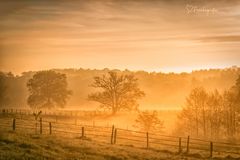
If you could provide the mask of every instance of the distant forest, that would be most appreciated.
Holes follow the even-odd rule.
[[[200,87],[204,87],[207,91],[211,91],[217,89],[221,92],[231,87],[235,82],[240,73],[240,67],[230,67],[232,68],[220,69],[200,70],[189,73],[167,73],[138,71],[134,72],[127,70],[122,71],[118,70],[112,70],[113,71],[124,73],[132,73],[139,81],[139,87],[144,91],[146,95],[140,102],[140,108],[145,109],[172,109],[179,108],[184,105],[185,99],[193,88]],[[90,85],[93,81],[93,77],[105,74],[110,71],[109,69],[98,70],[84,69],[55,69],[53,70],[67,75],[68,87],[73,93],[68,102],[66,109],[96,109],[98,105],[87,100],[88,94],[95,90]],[[1,93],[8,103],[1,104],[2,107],[22,107],[27,108],[27,103],[28,91],[26,86],[27,82],[36,72],[28,71],[19,76],[16,76],[11,73],[0,72],[1,79],[0,86]]]

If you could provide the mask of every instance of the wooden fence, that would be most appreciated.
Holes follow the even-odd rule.
[[[42,110],[42,115],[61,116],[67,116],[71,117],[78,116],[94,116],[105,115],[110,113],[112,112],[100,111],[96,111],[88,110],[90,111],[84,110],[51,110]],[[0,109],[0,113],[3,114],[13,114],[26,115],[30,115],[34,113],[33,110],[29,109],[20,109],[6,108],[2,108],[4,109]]]
[[[164,150],[168,150],[180,153],[188,154],[193,153],[199,153],[207,157],[211,157],[215,155],[226,154],[232,154],[240,156],[240,144],[224,143],[226,142],[208,141],[189,137],[179,137],[175,136],[163,135],[155,133],[142,132],[124,129],[118,128],[114,126],[108,127],[88,125],[81,125],[75,124],[54,122],[42,119],[37,120],[33,120],[20,118],[12,118],[6,117],[0,119],[0,128],[5,129],[12,130],[16,132],[19,131],[29,132],[39,134],[45,134],[71,137],[74,138],[78,138],[83,140],[87,139],[96,141],[100,141],[105,143],[126,145],[148,149],[153,149]]]

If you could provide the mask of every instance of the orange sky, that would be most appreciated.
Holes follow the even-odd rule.
[[[115,0],[91,0],[87,1],[83,0],[70,1],[56,0],[49,1],[45,0],[39,1],[16,0],[8,1],[0,1],[0,70],[5,71],[11,71],[18,74],[24,71],[57,68],[112,68],[138,70],[172,72],[191,71],[192,69],[209,68],[221,68],[240,64],[240,1],[234,0],[230,1],[224,0],[173,0],[169,1],[165,0],[123,0],[119,1]],[[194,8],[200,11],[188,10]],[[207,13],[207,11],[214,11],[214,13]]]

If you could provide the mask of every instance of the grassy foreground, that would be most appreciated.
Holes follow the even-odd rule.
[[[89,140],[85,140],[69,138],[57,137],[53,135],[39,135],[31,134],[15,133],[10,131],[6,131],[0,130],[0,159],[6,160],[15,159],[20,160],[37,159],[41,160],[50,159],[55,159],[60,160],[64,159],[69,160],[128,160],[167,160],[172,159],[176,160],[179,159],[190,160],[207,159],[197,155],[187,155],[189,156],[181,155],[168,151],[156,151],[156,150],[136,148],[129,146],[113,145],[105,143],[96,142]],[[226,157],[224,158],[212,158],[215,159],[233,159],[230,157]]]

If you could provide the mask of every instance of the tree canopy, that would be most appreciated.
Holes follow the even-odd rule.
[[[142,111],[141,113],[140,111],[135,121],[134,127],[139,128],[139,130],[146,132],[152,132],[156,131],[158,132],[162,132],[164,127],[164,122],[160,120],[158,116],[157,111]]]
[[[179,106],[185,102],[186,95],[188,95],[191,89],[197,87],[201,86],[207,90],[213,90],[217,88],[219,92],[223,92],[224,90],[228,89],[235,83],[237,78],[240,73],[240,68],[235,68],[215,69],[194,71],[190,73],[181,73],[177,74],[171,73],[151,72],[139,71],[135,71],[135,72],[127,70],[122,71],[118,70],[102,69],[103,70],[91,69],[78,69],[53,69],[57,72],[66,74],[69,88],[73,91],[74,95],[67,101],[70,106],[76,106],[83,107],[87,105],[89,109],[93,109],[96,105],[93,103],[89,103],[87,98],[88,94],[93,92],[94,88],[88,86],[90,81],[90,84],[93,80],[93,77],[98,76],[105,74],[108,74],[109,71],[114,71],[120,74],[132,74],[138,79],[138,83],[141,88],[147,95],[145,98],[138,102],[142,107],[147,110],[147,106],[157,106],[154,109],[158,106],[166,106],[169,108],[174,108],[177,106]],[[28,71],[8,79],[6,83],[8,95],[9,100],[7,105],[4,105],[5,107],[20,108],[27,106],[27,99],[29,95],[28,89],[26,86],[26,84],[31,77],[37,72],[33,71]]]
[[[108,75],[98,76],[94,77],[94,82],[91,86],[95,88],[99,88],[102,90],[95,93],[90,94],[88,97],[89,100],[95,101],[101,103],[100,107],[104,108],[109,109],[113,112],[111,113],[114,114],[121,110],[125,109],[128,110],[136,109],[138,106],[137,100],[145,95],[144,92],[139,89],[138,84],[138,79],[134,77],[134,75],[133,74],[119,75],[115,72],[109,72]]]
[[[71,95],[71,91],[67,89],[67,84],[66,75],[64,74],[58,73],[54,71],[48,70],[50,71],[40,71],[33,75],[33,78],[30,79],[27,84],[28,89],[30,93],[29,97],[28,97],[27,101],[31,108],[39,109],[40,108],[46,108],[63,107],[66,105],[67,99]]]
[[[184,131],[188,135],[193,135],[199,137],[209,138],[213,139],[217,139],[221,136],[233,140],[237,137],[239,137],[240,125],[240,100],[239,96],[240,90],[240,75],[234,85],[230,89],[226,90],[222,93],[217,90],[212,91],[208,93],[203,87],[193,89],[190,93],[186,100],[186,104],[183,108],[179,117],[179,125],[181,129],[182,127]]]

